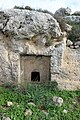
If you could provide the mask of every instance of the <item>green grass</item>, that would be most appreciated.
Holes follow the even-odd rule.
[[[0,87],[0,120],[2,117],[2,115],[6,116],[11,118],[11,120],[80,120],[80,91],[68,91],[62,90],[64,91],[59,90],[52,85],[54,84],[45,85],[41,85],[35,84],[33,85],[28,85],[27,89],[17,89],[17,87],[13,89],[6,88],[2,87]],[[62,106],[60,107],[54,105],[53,102],[53,96],[57,96],[62,97],[64,101]],[[26,109],[31,109],[32,113],[32,115],[29,115],[25,116],[24,114]],[[9,107],[6,106],[7,101],[11,101],[13,102],[13,106]],[[29,102],[31,102],[35,103],[36,106],[28,105]],[[44,114],[42,110],[44,110],[48,113],[50,113],[47,116]],[[65,109],[69,112],[66,113],[63,113],[64,108]],[[75,105],[74,103],[75,101]]]

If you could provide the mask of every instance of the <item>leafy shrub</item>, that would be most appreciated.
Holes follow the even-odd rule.
[[[47,36],[45,45],[47,46],[51,46],[53,41],[51,37]]]
[[[34,10],[29,6],[25,6],[25,9],[30,10]]]
[[[74,44],[77,40],[78,42],[78,40],[80,37],[80,23],[77,23],[69,21],[68,23],[72,26],[72,30],[71,31],[68,35],[68,39],[70,39]]]
[[[26,7],[20,6],[14,6],[14,9],[18,9],[29,10],[34,10],[29,6],[24,6]]]
[[[5,82],[7,83],[3,83],[1,86],[9,89],[13,89],[17,87],[18,86],[14,83],[10,82]]]
[[[57,21],[58,21],[62,32],[65,31],[66,20],[65,22],[64,18],[58,18]]]
[[[22,6],[14,6],[14,9],[24,9],[24,7]]]

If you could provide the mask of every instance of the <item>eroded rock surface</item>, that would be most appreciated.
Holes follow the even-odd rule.
[[[12,9],[10,10],[0,11],[0,84],[8,83],[21,84],[23,82],[22,78],[24,79],[26,75],[24,73],[25,69],[27,70],[28,68],[30,77],[31,80],[31,74],[33,71],[36,72],[40,73],[40,75],[42,75],[39,68],[40,66],[43,71],[44,69],[42,65],[41,65],[37,67],[37,65],[35,62],[36,68],[34,65],[34,68],[31,72],[29,68],[30,67],[26,68],[26,66],[27,62],[25,62],[26,56],[25,58],[26,55],[28,60],[29,57],[28,56],[32,56],[41,61],[42,56],[47,56],[50,58],[49,61],[50,62],[49,67],[50,76],[49,77],[51,81],[56,80],[59,84],[60,88],[66,88],[66,90],[68,85],[68,88],[72,89],[74,88],[74,84],[70,86],[70,82],[71,80],[75,81],[79,81],[75,83],[79,83],[80,80],[77,78],[80,78],[79,74],[80,68],[79,69],[80,63],[79,56],[79,52],[73,50],[73,52],[69,47],[69,55],[66,47],[66,32],[62,33],[58,22],[50,15],[46,13],[43,13],[34,11],[24,10]],[[75,90],[77,88],[80,88],[79,84],[75,84]],[[24,57],[24,60],[21,61],[21,56],[25,56]],[[33,59],[30,61],[32,65],[35,61],[33,61]],[[43,61],[43,62],[46,67],[46,61],[47,60]],[[73,70],[69,69],[70,67],[71,64]],[[47,75],[46,71],[44,74]],[[67,65],[68,61],[70,63]],[[42,77],[44,76],[40,76],[40,78]],[[26,83],[27,81],[26,79],[26,81],[24,80]],[[77,59],[77,63],[76,61]],[[22,65],[21,63],[22,61]]]
[[[59,72],[60,67],[61,63],[60,63],[62,59],[62,55],[64,47],[64,42],[63,40],[64,36],[63,36],[58,22],[50,15],[46,13],[39,12],[26,10],[12,9],[10,10],[0,11],[0,31],[1,29],[0,36],[0,75],[0,83],[5,83],[12,82],[16,84],[17,82],[21,83],[21,74],[22,76],[21,69],[21,54],[30,55],[35,55],[52,56],[51,59],[50,63],[51,65],[49,66],[51,71],[53,72],[54,71]],[[60,40],[59,47],[59,48],[54,46],[55,39],[58,40],[57,44]],[[60,62],[58,62],[58,50],[60,55],[59,58],[60,58]],[[54,58],[54,62],[53,60]],[[60,49],[60,52],[59,50]]]
[[[35,36],[39,34],[47,34],[45,35],[49,34],[54,37],[56,37],[60,36],[61,32],[59,25],[55,19],[50,15],[48,14],[35,11],[23,10],[15,9],[10,10],[2,11],[4,12],[0,14],[0,28],[4,33],[12,35],[14,38],[19,39],[30,39]]]
[[[73,26],[71,26],[64,21],[64,17],[65,19],[67,15],[68,17],[71,13],[71,9],[67,7],[68,8],[61,8],[56,11],[54,15],[54,17],[59,23],[62,31],[67,31],[67,32],[71,31],[72,27]]]

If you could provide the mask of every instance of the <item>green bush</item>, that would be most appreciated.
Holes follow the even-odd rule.
[[[46,38],[46,42],[45,45],[47,46],[51,46],[53,41],[51,37],[47,36]]]
[[[70,22],[71,21],[67,22],[72,26],[72,30],[71,31],[68,35],[68,39],[70,39],[73,43],[77,42],[80,37],[80,23]]]
[[[24,7],[22,6],[14,6],[14,9],[24,9]]]

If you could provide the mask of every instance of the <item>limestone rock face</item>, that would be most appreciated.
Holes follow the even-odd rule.
[[[62,33],[58,23],[52,16],[46,13],[39,12],[26,10],[15,9],[11,9],[11,10],[0,11],[0,82],[1,84],[6,83],[22,83],[22,79],[24,74],[23,69],[24,71],[24,62],[23,60],[21,64],[21,55],[33,55],[36,58],[37,55],[47,56],[51,57],[50,63],[51,65],[49,66],[51,73],[56,72],[54,71],[59,72],[60,67],[61,65],[63,49],[64,49],[64,44],[63,40],[64,36],[62,38]],[[60,38],[61,43],[60,41],[59,49],[57,46],[55,49],[54,40],[55,39],[59,39]],[[58,50],[59,52],[59,56],[60,62],[58,62]],[[29,72],[30,72],[29,75],[31,78],[31,72],[28,68]],[[43,73],[46,75],[48,73]],[[35,65],[34,67],[31,69],[35,68]],[[41,56],[40,58],[37,59],[41,59]],[[25,66],[26,70],[28,70],[27,69]],[[48,45],[48,46],[45,45],[49,44]],[[46,64],[45,62],[44,65]],[[22,64],[23,66],[20,65]],[[25,56],[24,57],[25,60]],[[53,60],[54,58],[54,62]],[[46,68],[45,71],[46,72]],[[27,65],[27,62],[26,63]],[[36,67],[37,68],[37,65]]]
[[[59,23],[62,31],[67,31],[67,32],[71,31],[72,27],[73,26],[71,26],[67,24],[66,24],[64,20],[65,16],[70,15],[71,11],[71,9],[69,8],[61,8],[59,9],[55,12],[54,17]]]
[[[76,45],[80,46],[80,41],[77,41],[77,43],[76,41],[74,45]]]
[[[72,90],[73,88],[73,90],[80,89],[80,72],[79,74],[80,68],[80,48],[74,49],[70,49],[72,48],[67,47],[64,52],[63,59],[62,67],[61,71],[62,72],[58,74],[60,75],[57,74],[53,75],[53,78],[57,79],[57,81],[59,84],[60,88],[64,89],[62,88],[64,88],[68,90]]]
[[[56,17],[60,16],[63,17],[67,15],[70,15],[71,13],[71,9],[67,7],[68,8],[61,8],[56,11],[54,15]]]
[[[72,46],[73,44],[73,42],[68,39],[66,43],[66,46]]]
[[[71,69],[69,73],[68,67],[69,69],[71,64],[72,63],[74,62],[70,61],[73,60],[72,55],[72,54],[69,55],[65,53],[66,49],[66,36],[67,36],[66,32],[62,33],[58,22],[50,15],[46,13],[39,12],[26,10],[13,9],[11,10],[0,11],[0,84],[8,83],[9,84],[19,84],[31,82],[32,79],[33,81],[34,76],[38,77],[39,81],[41,82],[42,77],[46,83],[45,78],[49,78],[47,79],[53,81],[55,80],[58,81],[59,85],[61,84],[61,88],[65,88],[65,85],[62,84],[61,83],[67,84],[62,80],[67,80],[67,79],[68,75],[73,76]],[[74,71],[74,77],[78,82],[78,78],[80,78],[79,73],[80,69],[79,64],[80,64],[80,60],[78,56],[79,52],[78,53],[76,49],[75,57],[73,53],[75,67],[78,63],[78,69],[76,69],[76,74]],[[69,60],[70,64],[69,62],[69,66],[65,66]],[[72,80],[73,79],[74,81],[73,77],[72,77],[68,80],[70,83],[70,79]],[[78,61],[76,64],[76,57],[77,56]],[[66,61],[65,60],[66,58],[70,58]],[[68,71],[69,75],[66,72]],[[77,79],[76,79],[76,75],[77,75]],[[66,27],[70,28],[69,26]],[[79,89],[80,87],[80,86],[78,86]],[[74,52],[75,51],[71,52],[74,53]],[[74,66],[71,67],[74,68]],[[77,88],[77,84],[76,87]]]
[[[3,11],[0,15],[0,27],[1,31],[5,33],[6,31],[6,34],[10,34],[11,37],[11,34],[14,38],[21,39],[30,39],[35,36],[39,34],[47,34],[45,35],[49,34],[51,36],[55,37],[59,37],[61,33],[61,32],[58,22],[50,15],[46,13],[43,13],[35,11],[23,10],[17,9],[13,9],[11,10],[7,10]]]

